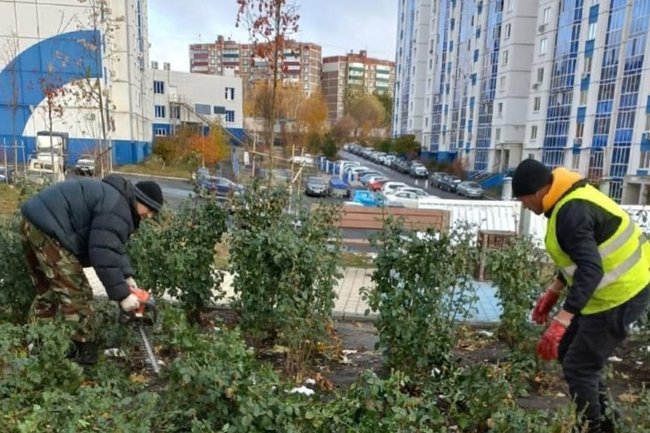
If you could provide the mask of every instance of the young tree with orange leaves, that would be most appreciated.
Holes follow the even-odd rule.
[[[244,24],[248,31],[250,39],[254,47],[254,56],[267,60],[272,73],[271,98],[268,116],[265,120],[266,137],[271,150],[274,142],[274,128],[277,116],[277,109],[276,105],[278,85],[284,71],[283,56],[288,35],[298,32],[298,21],[300,17],[296,5],[286,0],[237,0],[238,10],[236,25]]]
[[[189,138],[191,149],[199,156],[203,166],[207,165],[210,166],[214,165],[228,157],[230,152],[229,139],[220,123],[216,122],[210,126],[210,131],[208,135],[196,134]]]

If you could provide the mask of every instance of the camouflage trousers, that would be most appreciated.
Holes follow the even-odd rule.
[[[92,289],[84,273],[81,263],[68,251],[61,246],[58,242],[42,232],[28,221],[23,219],[20,228],[21,236],[31,278],[36,288],[36,296],[31,306],[30,317],[33,322],[63,320],[72,325],[75,330],[73,341],[84,342],[92,341],[94,336],[93,327],[93,294]]]

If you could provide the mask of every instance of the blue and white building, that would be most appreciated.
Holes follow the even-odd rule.
[[[75,160],[80,154],[97,152],[98,146],[112,145],[112,160],[118,164],[129,163],[140,160],[150,152],[152,137],[151,108],[153,104],[152,82],[148,65],[147,0],[59,0],[53,1],[19,0],[0,0],[0,147],[11,156],[16,150],[19,161],[26,159],[35,151],[35,136],[49,130],[68,137],[67,157],[69,162]],[[48,109],[47,89],[64,89],[49,99],[54,110]],[[90,91],[80,83],[98,83],[100,87]],[[48,114],[53,113],[51,123]]]
[[[426,154],[440,161],[460,158],[467,170],[479,172],[504,172],[515,167],[524,158],[535,157],[551,167],[563,165],[578,171],[622,203],[647,203],[650,182],[650,0],[399,0],[399,7],[393,135],[415,134]]]
[[[532,74],[533,87],[530,98],[524,155],[537,158],[550,166],[564,165],[581,173],[618,201],[626,204],[647,203],[650,163],[650,12],[650,0],[565,0],[561,1],[543,0],[539,4]]]
[[[163,64],[163,68],[159,70],[157,62],[152,62],[154,100],[152,111],[154,136],[164,136],[173,134],[180,125],[193,125],[206,133],[210,125],[218,121],[230,136],[232,145],[242,144],[245,138],[243,127],[243,101],[242,78],[234,75],[211,75],[207,74],[172,71],[168,63]]]

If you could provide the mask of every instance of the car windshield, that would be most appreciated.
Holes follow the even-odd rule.
[[[325,184],[325,180],[319,177],[311,177],[308,179],[308,183],[313,184],[319,184],[317,185]]]
[[[465,185],[470,188],[481,188],[481,187],[478,183],[474,182],[469,182]]]

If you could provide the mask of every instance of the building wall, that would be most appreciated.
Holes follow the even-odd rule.
[[[83,2],[75,0],[63,0],[45,3],[1,0],[0,5],[0,45],[4,54],[0,59],[0,141],[10,154],[16,149],[20,160],[27,159],[34,150],[36,132],[49,130],[50,125],[47,119],[46,89],[65,89],[66,95],[50,99],[54,106],[61,107],[61,114],[53,115],[52,131],[69,134],[68,161],[75,161],[79,154],[96,151],[103,134],[99,106],[96,102],[80,97],[79,78],[99,76],[108,108],[107,134],[113,146],[113,158],[116,163],[129,163],[143,158],[150,152],[151,130],[150,108],[152,95],[147,73],[148,54],[147,11],[145,0],[111,0],[105,3],[104,19],[96,23],[92,16],[98,16],[103,3],[98,0]]]
[[[460,158],[468,170],[491,171],[495,166],[504,169],[517,165],[524,137],[533,43],[531,27],[536,20],[537,4],[535,0],[510,1],[440,0],[413,0],[400,3],[406,14],[398,18],[398,53],[394,129],[394,135],[415,134],[424,149],[442,162]],[[413,10],[411,22],[406,13],[409,7]],[[410,43],[410,56],[403,53]],[[403,34],[410,31],[411,36],[405,41]]]
[[[189,123],[204,127],[215,120],[221,122],[222,126],[234,133],[238,134],[243,128],[243,99],[242,78],[233,76],[221,76],[173,71],[169,69],[153,69],[153,76],[154,102],[151,108],[151,114],[154,119],[153,132],[155,136],[169,135],[180,123]]]
[[[343,117],[346,99],[351,92],[358,92],[362,94],[387,94],[392,95],[395,79],[394,70],[394,62],[368,57],[366,51],[362,50],[358,53],[353,53],[343,56],[332,56],[323,58],[322,79],[322,91],[328,106],[328,114],[330,122],[335,122]]]
[[[196,73],[219,75],[231,73],[242,78],[245,90],[256,80],[268,80],[272,78],[271,71],[266,61],[256,56],[254,44],[242,44],[219,36],[214,43],[190,45],[190,71]],[[320,89],[322,49],[318,44],[287,40],[282,62],[285,67],[282,78],[284,83],[298,85],[308,95]]]
[[[576,170],[592,182],[598,184],[616,200],[626,203],[644,203],[650,157],[650,142],[644,140],[644,132],[650,128],[650,43],[648,34],[650,26],[650,0],[616,0],[589,2],[570,0],[560,5],[551,1],[539,2],[539,30],[535,37],[536,55],[545,60],[534,66],[549,68],[529,105],[529,118],[527,126],[528,143],[523,153],[540,159],[549,166],[563,165]],[[537,96],[542,100],[542,107],[538,112],[533,109]],[[542,55],[544,39],[548,45],[547,53]]]

